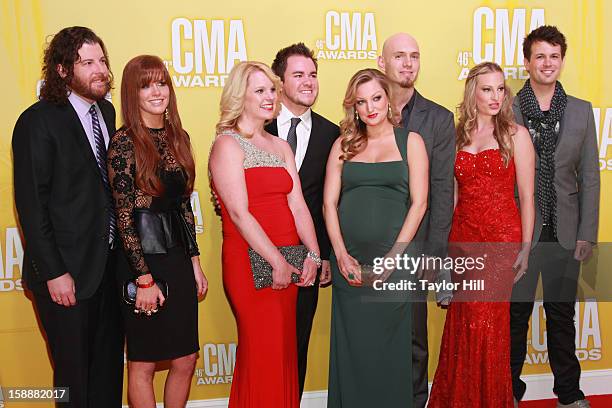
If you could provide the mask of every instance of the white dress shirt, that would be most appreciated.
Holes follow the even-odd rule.
[[[297,139],[297,143],[295,155],[296,166],[299,171],[303,162],[309,142],[312,124],[311,108],[307,109],[302,115],[296,116],[292,113],[281,103],[281,109],[277,119],[278,136],[286,141],[291,124],[291,119],[298,116],[301,120],[298,124],[296,129]]]
[[[97,159],[96,152],[95,138],[94,138],[92,118],[89,112],[92,104],[85,100],[74,92],[71,92],[68,99],[75,110],[80,120],[87,137],[95,158]],[[100,125],[106,146],[108,149],[109,139],[109,134],[101,111],[97,103],[94,103]]]

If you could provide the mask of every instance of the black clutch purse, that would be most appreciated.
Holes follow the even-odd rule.
[[[251,248],[249,248],[248,253],[252,270],[255,288],[258,290],[272,286],[273,281],[272,276],[272,266],[259,254]],[[289,264],[301,271],[303,270],[303,265],[308,253],[307,247],[303,245],[296,245],[294,246],[286,246],[278,247],[280,252]],[[293,272],[291,279],[292,283],[298,283],[300,280],[300,275]]]
[[[138,287],[136,283],[135,279],[133,280],[129,280],[124,283],[123,292],[123,299],[126,303],[130,305],[134,305],[136,300],[136,296]],[[156,280],[155,283],[161,291],[163,295],[166,300],[168,299],[168,286],[166,282],[160,280]]]

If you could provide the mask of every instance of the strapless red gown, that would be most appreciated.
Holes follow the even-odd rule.
[[[299,406],[298,395],[296,317],[297,286],[291,285],[285,290],[255,289],[248,254],[249,246],[231,220],[225,206],[221,203],[223,233],[222,260],[224,286],[236,319],[238,331],[238,344],[229,407],[243,407],[263,408],[280,407],[295,408]],[[288,205],[287,197],[293,186],[292,178],[276,157],[255,147],[246,140],[234,135],[245,151],[245,178],[248,196],[249,211],[276,246],[298,245],[299,240],[293,216]]]
[[[515,180],[515,168],[513,160],[506,168],[498,149],[489,149],[476,154],[458,151],[455,167],[455,176],[458,183],[458,202],[454,213],[450,236],[450,248],[463,246],[464,250],[476,252],[477,257],[483,251],[489,254],[484,270],[480,272],[485,279],[487,298],[495,290],[495,302],[471,301],[453,301],[447,312],[438,365],[435,375],[428,407],[479,408],[513,408],[513,398],[510,365],[510,338],[509,307],[508,298],[511,292],[513,275],[512,265],[515,260],[521,239],[521,220],[514,196]]]

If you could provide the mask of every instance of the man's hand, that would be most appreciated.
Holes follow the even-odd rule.
[[[586,261],[591,257],[593,244],[591,242],[587,241],[578,240],[576,243],[576,247],[574,257],[578,261]]]
[[[322,260],[321,272],[319,286],[321,287],[325,286],[330,283],[332,278],[331,275],[331,270],[330,261],[328,260]]]
[[[47,281],[47,285],[52,301],[60,305],[67,307],[74,306],[76,303],[75,290],[75,286],[73,278],[68,272],[58,277]]]

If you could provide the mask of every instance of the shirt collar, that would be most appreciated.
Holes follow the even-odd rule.
[[[277,118],[277,125],[281,126],[289,122],[290,122],[291,118],[296,117],[285,105],[281,103],[281,109]],[[302,115],[298,116],[301,120],[301,121],[309,131],[311,130],[312,124],[312,112],[309,107]]]
[[[74,108],[80,118],[85,118],[91,108],[92,104],[90,103],[74,92],[70,92],[68,98],[70,102]],[[93,105],[97,105],[96,104],[95,101]]]

